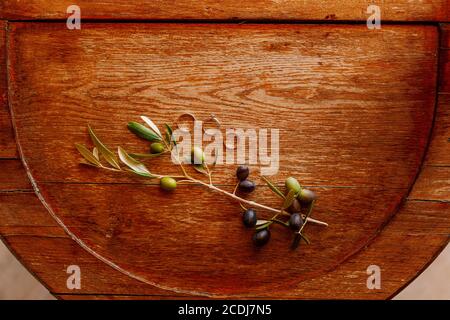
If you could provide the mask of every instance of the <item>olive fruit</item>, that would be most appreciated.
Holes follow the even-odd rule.
[[[249,180],[244,180],[239,183],[238,188],[241,192],[248,193],[250,193],[254,191],[255,189],[255,183]]]
[[[191,163],[194,164],[203,164],[203,163],[205,159],[203,151],[200,147],[193,147],[191,151]]]
[[[297,213],[301,211],[301,205],[298,199],[295,198],[290,206],[289,205],[288,211],[291,213]]]
[[[289,191],[293,190],[296,194],[297,193],[301,191],[301,187],[298,181],[293,177],[288,177],[285,182],[285,185],[288,191]]]
[[[295,231],[298,231],[303,224],[303,220],[300,214],[299,213],[295,213],[290,216],[289,223],[290,228]]]
[[[150,145],[150,151],[152,154],[156,154],[160,153],[164,151],[164,145],[158,142],[155,142]]]
[[[243,222],[245,226],[250,228],[255,226],[257,222],[257,218],[256,213],[253,209],[248,209],[244,212],[243,217]]]
[[[255,245],[259,247],[264,245],[267,244],[270,239],[270,232],[267,228],[257,231],[253,236],[253,241]]]
[[[175,179],[171,177],[164,177],[160,179],[160,186],[163,190],[168,191],[172,191],[176,189],[177,185],[177,183]]]
[[[307,189],[302,189],[298,197],[300,201],[301,204],[305,204],[305,205],[309,204],[317,198],[316,194],[312,191]]]
[[[249,175],[249,168],[246,166],[239,166],[236,171],[236,177],[241,181],[246,180]]]

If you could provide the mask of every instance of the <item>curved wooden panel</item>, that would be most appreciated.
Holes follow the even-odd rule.
[[[433,77],[418,76],[435,69],[436,29],[431,27],[390,27],[377,34],[369,34],[365,28],[356,26],[275,26],[189,25],[88,25],[79,33],[71,33],[59,24],[13,24],[10,40],[12,106],[21,152],[43,200],[52,212],[91,252],[130,275],[172,292],[222,296],[263,296],[277,292],[277,296],[302,296],[308,284],[320,288],[327,277],[323,273],[340,269],[340,264],[366,246],[393,214],[416,176],[428,138],[433,112],[435,82]],[[86,141],[85,125],[90,122],[112,147],[119,144],[131,149],[144,149],[144,144],[125,135],[124,123],[139,114],[148,113],[159,123],[180,113],[183,108],[202,116],[214,112],[229,127],[281,127],[281,164],[279,181],[288,174],[298,175],[307,185],[314,185],[321,196],[316,216],[333,222],[328,230],[310,226],[314,245],[295,252],[279,250],[289,241],[280,231],[268,247],[258,253],[253,250],[238,219],[236,206],[198,190],[199,200],[192,201],[189,190],[182,188],[173,196],[162,195],[154,186],[139,185],[141,180],[115,176],[80,167],[73,143]],[[232,169],[223,167],[216,179],[231,187]],[[284,274],[287,286],[281,285],[269,275]],[[152,168],[160,172],[168,170],[167,164],[160,163]],[[67,37],[72,37],[71,45],[67,47]],[[285,268],[294,261],[296,268]],[[261,199],[267,198],[263,187]]]
[[[365,21],[370,15],[367,11],[368,5],[379,5],[381,12],[381,16],[384,21],[448,21],[448,0],[386,0],[382,1],[354,0],[337,1],[329,0],[302,1],[284,0],[271,1],[267,0],[253,0],[243,5],[240,1],[234,0],[215,1],[211,0],[179,0],[175,3],[167,0],[154,1],[150,0],[105,0],[99,1],[77,0],[76,5],[80,6],[82,19],[113,19],[117,20],[130,19],[224,19],[315,20],[354,20]],[[48,0],[29,0],[25,2],[17,0],[3,0],[0,4],[0,18],[15,19],[65,19],[68,15],[67,8],[74,3],[69,0],[52,1]]]

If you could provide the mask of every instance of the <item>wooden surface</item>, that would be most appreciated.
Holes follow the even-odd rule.
[[[0,234],[28,267],[59,297],[135,297],[152,298],[192,296],[220,297],[385,298],[392,295],[420,272],[448,241],[450,222],[446,179],[430,180],[446,172],[445,151],[448,132],[445,92],[441,92],[431,144],[427,145],[435,106],[438,36],[437,27],[428,26],[390,26],[371,34],[363,26],[251,25],[191,25],[187,27],[171,24],[85,24],[81,32],[71,33],[60,24],[11,23],[9,32],[10,96],[17,136],[24,161],[53,217],[32,191],[18,160],[1,161],[4,172],[0,175]],[[159,123],[179,114],[183,109],[203,115],[213,112],[228,126],[281,127],[281,168],[276,179],[280,184],[288,173],[294,173],[321,196],[315,216],[332,224],[328,229],[312,226],[308,227],[313,244],[293,253],[287,249],[288,237],[278,227],[269,246],[257,253],[250,245],[250,232],[242,229],[236,205],[196,187],[183,187],[171,196],[160,193],[158,188],[139,179],[115,176],[79,166],[73,142],[87,142],[86,124],[91,123],[110,146],[123,145],[130,149],[142,150],[145,146],[125,130],[124,123],[146,112]],[[65,268],[71,264],[80,264],[83,274],[83,289],[74,292],[67,289]],[[377,263],[382,269],[383,289],[373,291],[366,288],[366,267]],[[223,167],[215,179],[230,189],[232,169]],[[269,203],[268,191],[261,187],[257,199]],[[411,194],[408,190],[414,183],[427,150],[427,159]],[[159,163],[152,167],[161,172],[169,169],[167,164]],[[194,203],[189,198],[192,191],[199,195]],[[75,239],[71,239],[54,218],[58,220]],[[271,274],[282,275],[285,280],[280,283]],[[129,194],[126,202],[120,195]]]
[[[16,144],[14,139],[12,126],[9,112],[8,108],[7,97],[7,84],[6,61],[6,23],[0,20],[0,158],[13,158],[17,157]]]
[[[447,0],[347,0],[343,1],[323,0],[298,1],[292,0],[255,0],[247,1],[244,5],[241,1],[233,0],[216,1],[208,0],[201,0],[197,1],[187,0],[170,1],[164,0],[157,1],[151,0],[108,0],[98,1],[80,0],[76,2],[65,0],[54,1],[50,0],[30,0],[26,1],[12,0],[3,0],[0,4],[0,18],[15,19],[64,19],[69,15],[65,12],[69,6],[75,4],[80,7],[82,18],[87,19],[202,19],[210,20],[228,19],[307,20],[329,20],[334,21],[351,20],[366,21],[369,16],[366,9],[370,5],[376,5],[380,7],[382,19],[386,21],[449,21],[449,6]]]

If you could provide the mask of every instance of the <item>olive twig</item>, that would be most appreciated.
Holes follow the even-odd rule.
[[[261,246],[267,243],[270,238],[269,226],[275,223],[291,228],[296,234],[293,245],[297,246],[301,238],[309,244],[309,239],[302,233],[307,222],[328,226],[327,223],[310,217],[315,202],[316,196],[313,191],[302,188],[298,181],[292,177],[287,178],[285,183],[286,189],[286,195],[279,188],[265,177],[261,177],[273,192],[283,199],[283,204],[280,210],[254,201],[246,199],[237,194],[238,189],[241,193],[250,193],[255,190],[256,184],[249,180],[249,168],[245,166],[239,166],[236,171],[237,183],[231,193],[214,185],[212,179],[212,170],[208,167],[203,150],[197,146],[192,148],[190,162],[195,170],[208,176],[208,182],[193,177],[188,173],[181,160],[177,143],[173,138],[172,128],[167,123],[164,137],[151,119],[141,116],[148,127],[135,122],[130,122],[127,127],[134,133],[140,137],[151,141],[150,154],[129,154],[119,146],[117,155],[110,150],[98,138],[92,129],[88,127],[90,136],[95,146],[92,152],[84,146],[76,143],[76,147],[89,165],[114,172],[131,172],[150,179],[159,179],[160,187],[166,191],[172,191],[176,189],[178,183],[189,183],[196,184],[223,195],[239,203],[240,207],[244,210],[243,221],[247,227],[256,227],[256,231],[253,237],[254,245]],[[150,172],[144,164],[136,158],[150,159],[167,153],[171,153],[173,161],[180,166],[182,175],[167,176]],[[256,208],[275,213],[269,220],[257,220],[256,212],[252,208]],[[278,219],[279,216],[289,216],[288,222]],[[308,209],[306,214],[301,214],[301,209],[307,205]],[[111,166],[104,166],[103,159]],[[122,163],[127,166],[124,168],[118,163]],[[217,156],[212,166],[216,164]]]

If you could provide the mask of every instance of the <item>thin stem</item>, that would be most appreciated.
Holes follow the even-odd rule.
[[[302,235],[302,232],[304,228],[308,221],[311,221],[307,219],[309,219],[309,215],[311,214],[314,204],[314,199],[310,204],[309,209],[306,215],[306,219],[302,226],[301,227],[298,232],[298,234]]]
[[[206,161],[204,163],[207,173],[209,180],[209,184],[212,185],[213,185],[212,181],[212,177],[211,172],[209,169],[207,164]]]
[[[200,180],[189,177],[185,177],[191,180],[191,181],[199,184],[211,189],[215,191],[223,194],[241,203],[243,203],[247,204],[251,207],[254,207],[262,209],[268,211],[273,212],[277,213],[276,214],[272,219],[276,218],[279,214],[283,214],[281,210],[266,206],[250,200],[244,199],[240,197],[235,194],[228,192],[213,185],[211,185]],[[325,226],[329,226],[326,223],[315,219],[312,219],[306,216],[306,220],[313,223],[320,224]]]
[[[237,189],[239,185],[239,181],[235,186],[232,194],[236,194]]]

